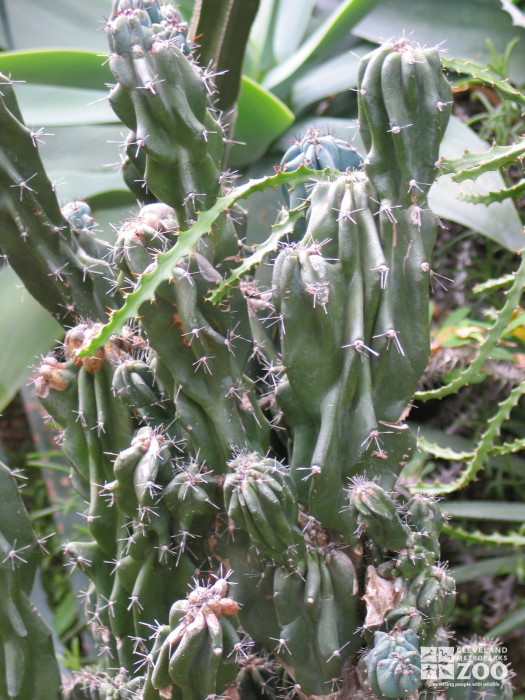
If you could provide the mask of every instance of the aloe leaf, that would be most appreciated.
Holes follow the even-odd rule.
[[[522,256],[521,264],[515,276],[513,285],[507,293],[505,302],[492,326],[489,330],[485,340],[480,347],[476,356],[469,365],[451,382],[437,389],[419,392],[415,395],[417,399],[425,401],[430,399],[441,398],[455,392],[475,379],[503,335],[514,312],[520,301],[525,285],[525,256]]]
[[[84,348],[79,353],[79,357],[89,356],[109,341],[110,336],[119,332],[128,319],[138,316],[140,307],[154,298],[156,290],[161,283],[171,279],[173,268],[179,260],[192,254],[200,238],[210,231],[215,222],[223,212],[232,207],[235,202],[248,196],[255,192],[262,191],[270,187],[278,187],[285,184],[293,186],[323,176],[326,171],[316,171],[302,167],[292,172],[282,172],[272,176],[250,181],[231,190],[227,195],[220,197],[211,209],[200,213],[195,223],[187,230],[180,233],[176,244],[169,252],[157,254],[154,268],[140,276],[137,288],[127,295],[124,305],[110,314],[109,320]]]
[[[466,192],[460,194],[460,200],[476,204],[482,204],[487,205],[503,201],[510,198],[515,199],[521,197],[525,191],[525,179],[522,179],[513,186],[486,193],[470,193]]]
[[[488,280],[485,282],[479,283],[473,286],[471,291],[475,294],[479,294],[484,293],[491,290],[509,286],[513,283],[514,279],[514,274],[510,273],[500,277],[500,278]]]
[[[417,454],[422,457],[425,464],[428,455],[434,456],[432,450],[434,449],[442,455],[451,454],[451,461],[457,461],[456,457],[462,453],[467,455],[466,459],[472,456],[474,449],[474,444],[472,440],[455,434],[448,434],[441,430],[420,424],[412,424],[411,428],[418,436],[418,445],[422,450]],[[525,460],[512,452],[501,453],[500,449],[508,445],[513,446],[516,441],[502,445],[491,447],[488,454],[491,458],[491,464],[500,471],[520,478],[525,475]],[[448,459],[444,456],[439,458]]]
[[[437,458],[453,461],[463,461],[472,457],[473,453],[472,451],[458,451],[448,446],[443,446],[428,440],[422,436],[418,436],[418,448],[424,452]]]
[[[463,528],[445,524],[443,527],[443,533],[455,538],[471,544],[481,544],[502,546],[521,547],[525,547],[525,536],[517,532],[499,533],[501,532],[486,533],[478,530],[470,531]]]
[[[438,482],[432,484],[424,482],[413,486],[414,490],[429,494],[441,494],[452,493],[463,488],[476,479],[496,439],[499,435],[503,424],[509,417],[512,410],[519,402],[521,398],[525,393],[525,381],[512,389],[509,395],[501,402],[493,416],[488,420],[486,428],[474,449],[472,457],[466,462],[465,466],[456,478],[449,482],[442,484]],[[525,536],[522,543],[525,544]]]

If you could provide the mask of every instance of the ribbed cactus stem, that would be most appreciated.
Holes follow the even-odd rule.
[[[360,130],[366,153],[361,159],[351,145],[312,129],[287,151],[280,168],[285,174],[305,165],[327,169],[321,182],[290,194],[290,206],[301,205],[292,217],[305,215],[271,259],[271,288],[260,291],[252,278],[230,285],[244,254],[230,211],[216,217],[193,251],[172,267],[140,308],[137,319],[89,358],[79,352],[98,329],[106,290],[115,306],[138,287],[145,272],[152,273],[202,209],[209,209],[222,191],[223,131],[213,111],[211,71],[197,66],[186,38],[186,27],[174,7],[153,0],[115,0],[106,28],[116,83],[109,96],[116,113],[128,128],[125,165],[127,179],[140,180],[139,208],[119,229],[112,254],[96,239],[89,207],[78,200],[59,210],[48,183],[16,173],[0,149],[3,201],[9,228],[18,231],[25,218],[36,227],[34,208],[43,197],[43,213],[64,236],[50,236],[41,220],[30,252],[37,264],[37,279],[49,276],[47,266],[59,254],[74,262],[75,273],[66,283],[53,282],[51,306],[62,302],[67,289],[74,316],[80,312],[76,288],[89,289],[88,314],[68,330],[62,348],[44,359],[34,378],[38,394],[62,433],[73,483],[85,501],[86,537],[64,546],[71,566],[90,578],[86,593],[87,616],[102,660],[89,683],[82,672],[67,684],[65,698],[140,698],[140,700],[204,700],[217,696],[277,699],[292,690],[302,698],[414,698],[421,687],[420,647],[438,642],[455,600],[454,580],[439,561],[439,537],[443,519],[437,503],[424,495],[405,499],[395,492],[397,478],[415,451],[415,439],[405,421],[429,353],[429,266],[437,228],[427,198],[449,112],[450,90],[434,50],[420,50],[407,40],[386,44],[365,57],[358,73]],[[23,127],[10,91],[4,95],[5,121],[26,150],[31,134]],[[108,268],[108,280],[99,287],[76,273],[93,264],[93,272]],[[216,306],[209,300],[218,283],[227,279],[229,294]],[[154,273],[143,277],[146,284],[154,285]]]

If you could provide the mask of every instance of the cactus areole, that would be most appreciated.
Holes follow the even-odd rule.
[[[440,511],[434,499],[416,495],[408,501],[395,494],[396,479],[415,451],[415,440],[404,420],[429,354],[428,293],[437,223],[426,202],[450,110],[450,90],[435,49],[421,49],[405,39],[380,46],[360,60],[358,92],[362,158],[348,143],[312,130],[289,149],[279,169],[286,177],[302,166],[325,170],[323,176],[287,194],[292,207],[301,207],[303,220],[265,261],[272,266],[272,282],[264,287],[255,276],[240,276],[218,306],[209,300],[218,283],[234,272],[246,253],[237,236],[234,210],[225,210],[140,307],[140,315],[89,358],[80,351],[106,320],[106,307],[119,308],[157,265],[157,256],[173,248],[202,211],[210,209],[225,192],[223,131],[209,71],[198,65],[185,23],[173,6],[153,0],[115,0],[106,28],[115,83],[109,96],[112,107],[129,131],[123,163],[124,177],[141,203],[138,213],[121,224],[112,247],[97,238],[89,206],[77,201],[60,208],[20,112],[9,79],[0,79],[2,248],[30,290],[68,329],[62,349],[42,361],[34,381],[42,403],[60,429],[73,485],[84,500],[88,535],[64,545],[71,566],[86,575],[85,614],[98,647],[98,667],[74,674],[63,683],[62,697],[197,700],[212,698],[415,698],[422,687],[420,646],[434,644],[454,604],[454,583],[439,558]],[[0,686],[0,696],[21,699],[33,683],[22,621],[1,617],[8,687]],[[19,582],[7,577],[5,591],[20,604]],[[27,565],[13,558],[16,575]],[[13,682],[19,668],[24,680]]]

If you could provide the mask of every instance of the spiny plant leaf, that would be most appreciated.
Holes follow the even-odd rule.
[[[439,166],[442,174],[452,174],[453,181],[460,182],[469,179],[474,179],[485,172],[498,169],[514,162],[525,155],[525,138],[520,138],[513,144],[509,146],[493,146],[488,151],[481,153],[471,153],[467,150],[460,158],[448,159],[445,158],[439,161]]]
[[[485,533],[478,530],[470,531],[460,527],[444,524],[443,528],[443,532],[448,535],[469,543],[499,545],[517,547],[521,547],[525,546],[525,535],[513,531],[506,533],[495,532],[491,533]]]
[[[461,489],[476,479],[483,466],[485,460],[491,453],[495,441],[500,432],[502,424],[508,419],[511,411],[518,403],[521,398],[525,393],[525,381],[515,386],[506,399],[499,404],[496,413],[487,421],[487,427],[475,448],[471,459],[467,462],[465,467],[454,480],[443,484],[437,482],[433,484],[427,483],[420,483],[413,486],[414,491],[432,495],[451,493]]]
[[[477,355],[471,363],[451,382],[439,388],[421,392],[416,392],[415,399],[424,401],[432,399],[441,398],[457,391],[462,387],[476,380],[485,363],[500,340],[506,329],[517,306],[519,305],[525,284],[525,256],[522,254],[522,260],[519,268],[515,275],[513,284],[506,295],[506,300],[484,342],[480,347]]]
[[[458,196],[461,200],[476,204],[480,203],[482,204],[489,205],[496,202],[501,202],[509,198],[516,198],[521,196],[525,191],[525,179],[522,179],[516,184],[510,187],[486,193],[473,193],[463,192]]]
[[[127,295],[124,305],[110,314],[108,322],[79,353],[79,357],[90,356],[109,341],[110,337],[120,331],[128,319],[139,316],[141,304],[154,300],[156,290],[161,283],[171,279],[173,268],[181,259],[192,254],[201,237],[210,231],[216,220],[236,202],[251,195],[252,193],[283,185],[294,186],[330,175],[330,170],[316,171],[303,166],[295,171],[278,173],[278,174],[250,181],[233,189],[227,194],[219,198],[209,210],[200,213],[195,223],[187,230],[179,234],[176,245],[168,252],[158,254],[153,269],[142,274],[135,290]]]
[[[433,456],[434,457],[451,461],[464,461],[471,458],[473,455],[473,451],[465,451],[459,452],[449,447],[445,447],[429,441],[425,438],[419,435],[418,440],[418,448],[424,452]]]
[[[279,242],[287,235],[292,234],[296,223],[304,214],[305,205],[289,211],[284,210],[280,216],[278,222],[273,226],[271,235],[263,242],[254,246],[254,252],[249,257],[245,258],[241,265],[234,269],[228,277],[218,284],[217,288],[213,291],[209,298],[212,303],[218,304],[229,290],[247,273],[255,266],[260,264],[266,255],[276,250]]]
[[[504,80],[496,75],[487,67],[473,61],[468,61],[455,58],[448,58],[442,57],[442,63],[446,69],[457,73],[467,75],[475,79],[475,81],[495,89],[502,98],[516,102],[525,105],[525,95],[511,85],[508,80]]]
[[[496,455],[503,456],[501,455],[511,454],[519,452],[525,448],[525,438],[521,438],[505,444],[493,447],[490,451],[490,455]]]
[[[477,284],[471,288],[474,294],[479,294],[484,293],[491,290],[509,286],[514,282],[515,276],[512,272],[499,278],[495,279],[488,280],[485,282]]]

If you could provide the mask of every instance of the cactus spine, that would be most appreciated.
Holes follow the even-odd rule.
[[[439,561],[440,512],[434,500],[417,496],[404,503],[393,494],[397,476],[414,451],[414,439],[404,421],[428,354],[428,296],[430,259],[437,228],[426,201],[448,115],[449,91],[435,50],[420,50],[407,41],[385,45],[363,58],[358,85],[360,125],[366,152],[363,167],[349,144],[311,132],[285,155],[282,170],[291,171],[305,163],[331,168],[328,176],[294,198],[304,199],[305,221],[274,258],[271,292],[242,280],[217,307],[208,300],[211,291],[234,267],[243,250],[228,212],[221,215],[193,251],[173,268],[171,280],[157,285],[153,302],[142,305],[138,319],[90,358],[78,353],[98,327],[108,295],[114,307],[140,284],[141,274],[155,269],[157,254],[171,248],[201,210],[211,208],[222,191],[223,132],[213,105],[210,75],[195,63],[181,18],[173,7],[153,0],[115,0],[107,28],[111,67],[117,81],[110,94],[111,104],[130,132],[126,142],[125,176],[141,204],[138,214],[121,225],[110,262],[91,231],[90,211],[79,201],[57,211],[52,188],[42,180],[36,188],[48,220],[65,235],[49,239],[48,222],[34,221],[36,201],[27,173],[6,172],[2,181],[2,198],[9,234],[5,250],[15,265],[23,247],[19,233],[27,218],[39,276],[48,279],[51,256],[65,255],[73,268],[67,285],[53,282],[52,311],[67,302],[63,321],[69,329],[61,352],[42,361],[36,380],[38,395],[62,432],[73,484],[84,498],[90,539],[66,544],[66,555],[90,579],[85,608],[102,656],[99,670],[90,677],[81,674],[64,685],[66,699],[96,697],[201,700],[218,694],[281,697],[292,690],[302,697],[406,698],[421,688],[419,645],[431,643],[454,604],[454,583]],[[2,97],[3,114],[40,171],[9,85]],[[85,280],[87,304],[77,299],[77,278],[88,257],[106,268],[104,286]],[[44,293],[44,284],[30,288],[37,297]],[[13,194],[13,182],[27,185]]]

